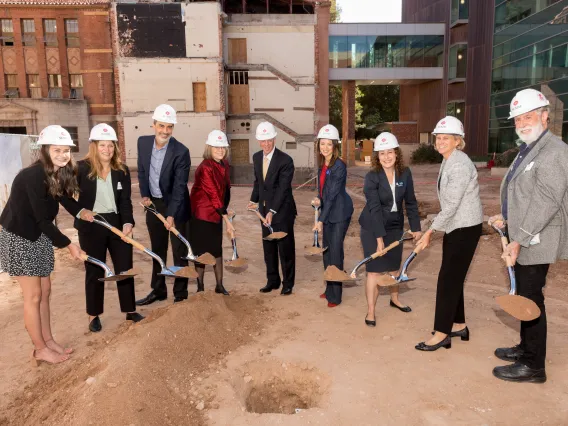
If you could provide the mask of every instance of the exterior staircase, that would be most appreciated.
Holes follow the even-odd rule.
[[[249,114],[228,114],[227,117],[229,119],[242,120],[260,120],[269,122],[286,133],[294,137],[297,143],[307,142],[311,142],[315,141],[315,134],[300,134],[295,131],[276,119],[270,115],[265,113],[251,113]]]
[[[299,91],[299,88],[303,86],[314,86],[311,84],[302,84],[298,83],[293,79],[269,64],[226,64],[224,68],[228,71],[267,71],[271,73],[286,83],[293,87],[295,91]]]

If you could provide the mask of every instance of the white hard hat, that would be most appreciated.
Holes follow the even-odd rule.
[[[114,129],[110,126],[104,123],[101,123],[94,126],[91,130],[90,134],[89,141],[118,141],[116,133]]]
[[[256,133],[256,139],[260,141],[274,139],[277,135],[277,133],[275,128],[272,123],[266,122],[262,122],[257,126]]]
[[[399,144],[397,138],[392,133],[388,132],[383,132],[376,137],[374,144],[374,151],[379,151],[398,148]]]
[[[226,136],[225,133],[219,130],[213,130],[213,131],[209,133],[206,143],[208,145],[215,147],[229,147],[229,144]]]
[[[170,124],[177,124],[176,116],[176,112],[174,108],[169,105],[165,104],[160,104],[155,110],[152,118],[157,121]]]
[[[435,135],[440,134],[444,134],[457,135],[463,137],[465,136],[464,129],[463,125],[461,121],[455,117],[451,116],[446,116],[438,122],[432,134]]]
[[[317,139],[322,139],[339,140],[339,134],[338,129],[334,126],[330,124],[327,124],[327,125],[321,128],[317,136]]]
[[[75,146],[69,132],[62,127],[58,125],[49,125],[40,132],[39,138],[37,142],[38,145],[56,145],[71,146]]]
[[[510,114],[509,119],[513,118],[517,116],[534,110],[543,107],[548,106],[549,102],[542,93],[534,89],[529,88],[519,91],[512,100],[510,106]]]

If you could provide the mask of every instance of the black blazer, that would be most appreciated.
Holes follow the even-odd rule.
[[[162,168],[160,173],[159,184],[163,199],[167,206],[166,217],[173,216],[176,223],[182,223],[186,221],[191,217],[188,186],[189,175],[191,164],[189,150],[181,143],[172,137],[169,141]],[[142,197],[151,197],[149,182],[149,178],[151,158],[155,137],[153,136],[141,136],[138,140],[138,175],[140,191]]]
[[[395,193],[397,212],[391,212],[394,201],[392,191],[384,170],[379,172],[371,171],[365,176],[364,191],[367,202],[360,216],[359,221],[361,227],[372,232],[376,238],[384,237],[387,230],[400,229],[404,228],[404,218],[402,206],[404,201],[406,212],[412,232],[421,231],[420,219],[418,212],[418,206],[414,192],[412,176],[409,168],[406,168],[400,176],[396,175],[395,180],[396,184]]]
[[[97,185],[96,179],[92,179],[88,177],[91,170],[90,164],[85,160],[78,161],[78,174],[77,178],[79,187],[79,196],[76,203],[70,203],[69,198],[65,197],[61,199],[61,203],[74,217],[84,208],[92,211],[94,206],[96,197]],[[121,226],[127,223],[134,225],[133,210],[131,199],[131,183],[130,172],[126,166],[126,172],[119,170],[111,170],[111,176],[115,202],[120,219]],[[74,226],[77,230],[84,232],[92,232],[92,223],[76,218],[75,217]],[[101,229],[97,224],[95,230]]]
[[[18,236],[36,242],[43,232],[49,238],[54,246],[60,248],[66,247],[72,242],[53,223],[59,211],[59,202],[48,193],[46,181],[46,174],[42,163],[38,162],[29,167],[25,168],[18,173],[13,181],[9,198],[0,218],[0,224],[8,231]],[[73,199],[69,204],[76,203]]]
[[[292,181],[294,173],[294,166],[292,158],[285,153],[275,148],[274,152],[267,171],[266,182],[263,178],[263,151],[256,152],[253,156],[253,160],[255,179],[250,200],[259,204],[259,210],[264,216],[272,209],[275,213],[272,222],[277,223],[293,220],[297,214],[296,206],[292,191]]]
[[[321,213],[318,220],[324,223],[336,223],[349,220],[354,211],[353,204],[351,197],[347,194],[346,190],[347,168],[343,160],[337,159],[332,167],[328,168],[321,197],[319,197],[321,202]],[[318,195],[320,184],[321,168],[318,170],[317,181]]]

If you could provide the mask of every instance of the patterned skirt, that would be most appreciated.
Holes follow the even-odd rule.
[[[52,242],[44,233],[35,242],[16,235],[3,228],[0,232],[0,269],[6,272],[11,276],[34,276],[45,277],[50,275],[54,268],[55,257]]]

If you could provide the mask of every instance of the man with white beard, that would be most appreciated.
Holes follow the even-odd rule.
[[[558,260],[568,258],[568,145],[548,130],[549,102],[542,93],[533,89],[526,89],[517,93],[510,105],[510,119],[514,118],[516,132],[521,142],[519,154],[511,166],[501,186],[501,214],[490,218],[489,223],[508,230],[509,242],[503,256],[510,256],[515,266],[518,294],[535,302],[541,311],[540,317],[531,321],[521,321],[520,344],[511,348],[500,348],[495,351],[495,356],[513,364],[495,367],[493,373],[497,378],[508,381],[542,383],[546,381],[545,367],[547,328],[543,291],[549,266]]]

